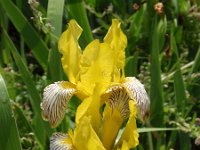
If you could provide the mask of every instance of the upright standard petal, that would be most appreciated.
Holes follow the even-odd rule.
[[[135,100],[138,108],[139,113],[143,120],[145,120],[149,115],[150,100],[149,99],[146,91],[143,84],[137,79],[134,77],[126,77],[123,82],[123,84],[127,89],[129,91],[129,95],[131,99]]]
[[[59,40],[58,46],[59,50],[62,55],[62,60],[61,58],[63,68],[68,77],[70,82],[75,83],[77,82],[78,75],[79,73],[80,65],[81,53],[81,49],[78,43],[78,40],[81,34],[82,30],[75,20],[71,20],[68,25],[68,29],[64,32],[62,34]]]
[[[105,43],[99,43],[99,41],[97,40],[95,40],[89,44],[84,50],[81,62],[80,82],[78,83],[77,88],[78,90],[83,91],[89,95],[92,95],[95,85],[98,82],[102,83],[106,87],[110,84],[111,80],[111,75],[113,71],[114,61],[113,53],[109,50],[111,49],[109,45]]]
[[[113,19],[112,22],[112,24],[108,31],[108,32],[104,39],[104,42],[109,44],[111,47],[113,51],[113,54],[115,58],[114,78],[115,83],[120,81],[120,71],[122,68],[122,73],[124,72],[125,58],[125,49],[127,45],[127,39],[125,35],[122,31],[120,27],[120,23],[117,19]]]
[[[53,83],[55,84],[51,84],[44,89],[43,98],[43,102],[42,100],[41,106],[43,118],[49,121],[52,127],[56,127],[62,120],[64,116],[66,108],[67,108],[67,104],[69,100],[75,92],[76,90],[74,85],[66,81],[60,81],[58,82]]]
[[[128,146],[129,149],[136,147],[139,143],[138,139],[139,137],[139,135],[137,129],[136,121],[135,117],[136,119],[136,114],[137,110],[136,105],[134,101],[129,101],[129,105],[130,113],[129,119],[123,132],[120,139],[119,140],[116,146],[116,147],[120,148],[121,146],[123,149],[127,149],[128,148],[124,148],[122,147],[126,147]],[[123,142],[126,141],[125,143]],[[123,145],[124,144],[125,144],[127,145]]]

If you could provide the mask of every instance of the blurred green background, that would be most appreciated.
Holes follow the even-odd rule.
[[[49,149],[49,138],[54,131],[65,131],[75,126],[74,121],[76,109],[80,102],[74,96],[71,101],[64,120],[60,126],[55,129],[51,129],[48,123],[42,120],[40,105],[43,88],[47,85],[56,81],[63,80],[67,80],[60,63],[60,55],[57,49],[57,45],[60,34],[66,29],[66,26],[70,19],[75,19],[84,30],[79,42],[82,48],[94,39],[98,38],[102,40],[111,24],[111,19],[116,18],[121,21],[121,26],[128,39],[128,45],[126,49],[126,61],[125,72],[126,76],[136,76],[145,86],[151,101],[151,110],[149,120],[144,124],[138,121],[138,129],[140,133],[140,145],[134,149],[141,150],[191,150],[196,150],[200,148],[200,35],[200,0],[194,0],[90,0],[43,0],[39,1],[33,0],[0,0],[0,108],[0,149],[5,150],[12,150],[25,149],[30,150],[45,149]]]

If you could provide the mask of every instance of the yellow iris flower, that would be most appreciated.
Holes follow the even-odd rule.
[[[149,100],[143,85],[134,77],[125,77],[124,73],[125,57],[125,50],[127,43],[127,39],[120,27],[120,22],[113,18],[112,24],[107,33],[103,42],[96,40],[93,41],[82,51],[78,43],[82,30],[75,20],[71,20],[66,31],[62,33],[58,44],[59,50],[62,55],[62,65],[65,73],[67,74],[69,81],[61,81],[48,85],[44,90],[41,106],[43,118],[49,121],[52,127],[56,127],[62,120],[65,114],[65,110],[67,109],[67,104],[74,93],[82,102],[79,106],[76,112],[76,127],[74,130],[70,130],[67,134],[61,133],[54,133],[50,140],[50,149],[71,150],[105,150],[118,149],[127,150],[131,148],[136,147],[139,143],[138,139],[139,135],[137,131],[136,120],[136,115],[138,114],[144,119],[148,116],[149,110]],[[126,121],[126,124],[122,132],[121,136],[117,138],[122,127],[122,126]]]

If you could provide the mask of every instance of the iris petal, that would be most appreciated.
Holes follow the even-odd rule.
[[[120,23],[117,19],[113,19],[112,22],[112,24],[107,33],[104,39],[104,42],[109,44],[113,51],[113,54],[115,58],[115,65],[114,72],[114,76],[113,78],[115,82],[119,82],[120,80],[120,70],[121,68],[123,73],[125,62],[125,49],[127,45],[127,39],[125,35],[122,31],[120,27]]]
[[[121,148],[121,150],[129,150],[128,143],[125,141],[124,140]],[[120,150],[119,148],[118,150]]]
[[[64,32],[62,34],[59,40],[58,47],[59,51],[62,55],[62,60],[61,58],[63,68],[68,77],[70,82],[75,83],[77,82],[77,80],[80,68],[81,50],[81,49],[78,43],[78,40],[82,32],[82,30],[75,20],[71,20],[68,25],[68,29]]]
[[[139,113],[144,121],[147,117],[148,117],[149,113],[150,102],[146,91],[143,84],[137,79],[134,77],[126,77],[124,80],[123,86],[124,85],[126,87],[129,92],[130,98],[136,101],[136,102],[138,109]]]
[[[114,61],[114,59],[113,54],[109,45],[105,43],[101,43],[97,40],[95,40],[89,44],[85,49],[83,53],[81,64],[80,78],[80,82],[78,83],[77,88],[78,90],[83,91],[89,95],[92,95],[96,83],[99,82],[103,84],[104,84],[105,87],[109,85],[111,81],[111,75],[113,71]]]
[[[130,116],[129,117],[128,121],[124,130],[122,134],[120,139],[117,144],[116,147],[118,147],[118,148],[122,146],[124,140],[125,142],[126,140],[127,146],[128,144],[129,149],[136,147],[139,143],[138,139],[139,135],[137,130],[136,119],[135,120],[137,111],[136,105],[134,101],[129,101]]]
[[[76,113],[76,123],[78,124],[83,117],[86,116],[90,116],[91,118],[91,124],[94,129],[98,134],[101,123],[101,115],[99,110],[101,106],[100,101],[100,95],[103,93],[104,89],[104,84],[96,83],[95,86],[93,93],[94,93],[93,95],[85,99],[78,107]]]
[[[124,120],[123,116],[121,115],[120,110],[111,108],[109,104],[107,103],[104,110],[103,116],[103,120],[102,135],[101,139],[103,144],[104,145],[106,149],[112,149],[116,138],[122,124]]]
[[[41,106],[43,118],[49,121],[52,127],[56,127],[62,120],[64,116],[66,108],[67,108],[67,104],[69,100],[75,92],[75,86],[72,84],[66,81],[60,81],[58,82],[53,83],[55,84],[51,84],[44,89],[43,98],[43,102],[42,100]]]
[[[120,112],[121,116],[125,119],[129,116],[129,108],[128,103],[131,98],[129,96],[128,92],[127,92],[125,87],[124,86],[119,84],[120,85],[116,85],[112,86],[107,90],[105,94],[107,95],[107,100],[112,110],[116,109]]]
[[[77,150],[106,150],[100,140],[96,133],[93,129],[91,124],[90,117],[84,116],[77,125],[77,126],[74,132],[73,141],[74,145]]]
[[[104,98],[107,98],[107,102],[106,106],[104,110],[103,117],[103,123],[102,138],[102,142],[107,149],[112,149],[116,138],[118,133],[120,129],[122,124],[127,117],[128,119],[129,113],[129,101],[130,99],[125,87],[124,87],[121,85],[113,85],[115,86],[111,86],[105,93]]]
[[[67,134],[61,133],[54,133],[52,137],[50,139],[50,150],[73,150],[73,147],[71,139],[69,138]]]

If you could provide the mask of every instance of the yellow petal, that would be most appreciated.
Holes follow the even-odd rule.
[[[102,142],[107,149],[112,149],[118,133],[122,124],[127,117],[128,119],[129,113],[130,115],[129,106],[129,102],[130,98],[127,92],[125,87],[122,86],[124,85],[119,84],[111,86],[107,91],[106,91],[102,97],[103,98],[105,98],[107,102],[107,104],[104,110],[103,126],[102,141]]]
[[[101,84],[96,84],[93,94],[93,95],[87,98],[81,103],[77,109],[76,114],[76,124],[79,124],[79,121],[85,116],[90,116],[91,118],[91,125],[98,134],[100,126],[101,122],[101,115],[99,111],[99,110],[101,106],[100,101],[100,96],[103,90],[103,85]]]
[[[117,144],[117,146],[118,148],[122,146],[123,141],[126,141],[128,145],[129,149],[132,148],[136,147],[139,143],[138,139],[139,137],[138,131],[137,130],[136,121],[135,117],[136,119],[136,114],[137,110],[136,109],[136,105],[134,101],[129,101],[130,116],[125,128],[122,134],[120,139]]]
[[[99,41],[97,40],[95,40],[89,44],[84,50],[82,59],[81,64],[80,81],[77,86],[77,89],[86,93],[88,93],[88,95],[92,95],[95,85],[98,82],[103,83],[106,88],[110,83],[111,81],[111,75],[113,71],[114,59],[113,54],[109,45],[105,43],[99,43]]]
[[[108,104],[107,102],[105,109],[104,110],[103,123],[102,136],[101,138],[102,142],[106,149],[110,150],[111,149],[112,149],[116,138],[122,124],[124,120],[124,119],[119,110],[117,109],[112,109]]]
[[[118,148],[118,150],[129,150],[129,149],[128,145],[126,141],[123,141],[123,143],[121,149]]]
[[[75,83],[77,82],[78,75],[80,67],[81,50],[79,44],[78,45],[78,40],[81,34],[82,30],[75,20],[71,20],[68,25],[68,29],[64,32],[62,34],[59,40],[58,46],[59,50],[62,55],[62,60],[61,58],[63,68],[68,77],[70,82]]]
[[[112,22],[112,24],[108,31],[108,32],[104,39],[104,42],[109,44],[113,50],[113,52],[115,59],[114,77],[114,81],[119,82],[120,78],[120,69],[122,69],[122,73],[125,63],[125,49],[127,45],[127,39],[125,35],[122,31],[120,27],[120,23],[117,19],[113,19]]]
[[[49,121],[52,127],[56,127],[62,120],[64,116],[66,108],[67,108],[67,104],[70,98],[72,97],[76,90],[74,85],[69,82],[65,81],[58,81],[60,82],[56,82],[53,84],[48,85],[44,90],[43,96],[43,100],[41,104],[42,114],[44,119]]]
[[[75,149],[80,150],[105,150],[105,149],[102,144],[99,138],[93,129],[91,123],[90,118],[85,116],[85,117],[82,118],[75,129],[73,139],[73,144],[75,148]]]
[[[99,110],[99,106],[96,104],[95,103],[93,98],[91,97],[86,98],[82,103],[81,103],[77,109],[76,114],[76,124],[79,124],[80,120],[85,116],[90,116],[91,118],[91,123],[94,129],[94,130],[98,132],[100,126],[101,116]]]

